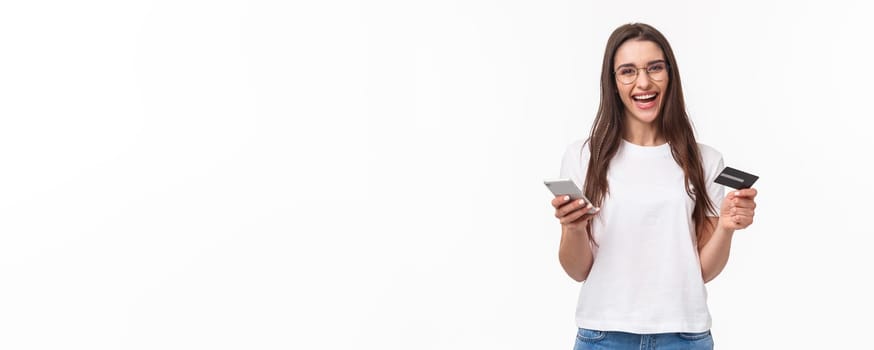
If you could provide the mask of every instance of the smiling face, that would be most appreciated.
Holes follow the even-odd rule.
[[[617,89],[624,106],[624,117],[627,122],[651,125],[658,118],[663,106],[663,94],[667,92],[669,82],[665,59],[662,49],[655,43],[650,41],[630,40],[620,45],[614,56],[614,68]],[[635,80],[629,84],[624,84],[621,76],[634,74],[633,70],[639,68]]]

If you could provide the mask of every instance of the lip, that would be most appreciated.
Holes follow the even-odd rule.
[[[647,92],[641,92],[635,93],[631,95],[631,99],[635,106],[639,109],[643,110],[647,110],[655,107],[660,99],[660,93],[653,91]],[[653,94],[657,95],[652,101],[648,102],[639,101],[634,98],[640,96],[645,96]]]
[[[640,92],[634,93],[631,95],[633,97],[650,95],[654,94],[659,95],[659,92],[655,91],[648,91],[644,92]]]

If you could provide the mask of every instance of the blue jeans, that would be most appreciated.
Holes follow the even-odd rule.
[[[621,332],[592,330],[580,328],[577,334],[574,350],[620,350],[624,349],[645,350],[713,350],[713,340],[709,330],[701,333],[671,333],[649,334],[637,334]]]

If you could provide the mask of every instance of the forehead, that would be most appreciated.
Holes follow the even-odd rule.
[[[660,47],[655,43],[651,41],[629,40],[620,45],[615,54],[614,59],[614,67],[626,64],[631,64],[637,66],[642,66],[647,64],[652,61],[660,60],[664,60],[664,55]]]

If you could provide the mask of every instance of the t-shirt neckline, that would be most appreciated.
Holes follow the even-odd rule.
[[[667,150],[670,151],[670,146],[668,142],[666,142],[660,145],[652,146],[646,146],[635,144],[631,142],[626,140],[623,138],[622,140],[623,146],[633,152],[659,153],[661,153]]]

